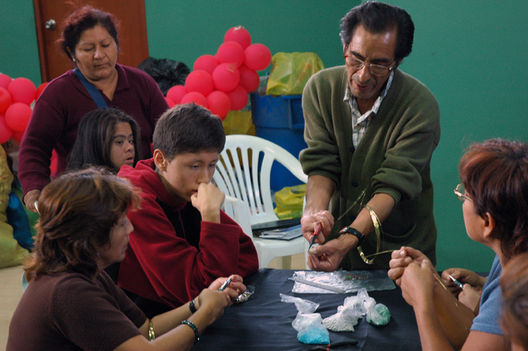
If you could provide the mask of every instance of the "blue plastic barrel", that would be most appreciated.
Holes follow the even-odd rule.
[[[286,95],[282,96],[260,95],[253,93],[251,95],[251,102],[252,116],[257,136],[271,141],[281,146],[298,158],[300,151],[307,147],[303,137],[304,129],[304,119],[301,101],[303,95]],[[286,186],[296,185],[302,183],[294,176],[282,165],[275,163],[272,169],[270,180],[271,188],[276,191],[281,189]]]

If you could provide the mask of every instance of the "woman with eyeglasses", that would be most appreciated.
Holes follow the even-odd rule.
[[[528,251],[528,144],[497,139],[493,139],[480,143],[473,144],[459,162],[459,171],[462,184],[455,189],[455,193],[463,203],[462,208],[467,235],[473,240],[489,247],[496,253],[490,272],[483,285],[479,308],[476,317],[471,309],[456,299],[447,287],[450,277],[440,277],[427,257],[419,251],[409,247],[405,247],[393,252],[388,275],[401,287],[403,296],[414,309],[423,350],[509,350],[510,346],[500,326],[501,302],[501,291],[499,283],[502,267],[514,256]],[[470,279],[477,279],[475,273],[467,273],[458,277],[468,284]]]

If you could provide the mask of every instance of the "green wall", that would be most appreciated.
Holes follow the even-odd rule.
[[[470,240],[465,233],[460,203],[452,194],[452,190],[458,182],[457,163],[464,150],[471,142],[496,137],[528,141],[528,120],[526,114],[528,100],[525,96],[528,89],[528,50],[524,36],[528,29],[524,14],[528,13],[528,3],[510,1],[498,2],[491,0],[441,1],[387,0],[391,3],[405,8],[412,15],[416,28],[415,43],[412,55],[404,61],[401,68],[417,77],[429,87],[438,99],[441,109],[442,138],[432,160],[432,175],[435,186],[435,214],[439,233],[438,242],[438,269],[456,265],[484,272],[489,269],[493,255],[491,250]],[[340,19],[348,9],[360,1],[277,0],[263,1],[201,1],[146,0],[147,21],[150,55],[159,58],[169,58],[184,62],[191,67],[195,59],[202,54],[214,54],[222,41],[225,31],[234,25],[244,25],[250,32],[254,41],[266,44],[273,53],[280,51],[314,51],[320,56],[327,67],[342,63],[342,51],[338,35]],[[0,71],[15,77],[25,76],[40,84],[38,56],[32,2],[28,0],[18,1],[0,0],[0,7],[5,15],[0,23]]]
[[[2,14],[0,22],[0,72],[7,74],[13,78],[20,77],[25,77],[30,79],[37,85],[41,83],[40,68],[33,6],[33,2],[29,0],[16,1],[6,0],[0,0],[0,9]]]
[[[318,0],[304,0],[286,1],[282,0],[254,1],[244,1],[226,0],[222,1],[206,0],[189,1],[157,0],[155,1],[146,1],[147,23],[150,55],[158,58],[167,57],[186,63],[191,69],[196,58],[204,54],[215,54],[218,47],[223,41],[225,32],[233,26],[242,25],[251,33],[253,43],[263,43],[274,53],[280,51],[316,51],[327,66],[340,64],[342,56],[340,45],[338,20],[359,1],[350,1],[334,0],[330,2],[322,2]]]
[[[414,50],[401,68],[417,77],[431,89],[440,103],[442,136],[440,143],[433,156],[432,175],[435,188],[435,215],[439,234],[437,246],[438,268],[442,269],[454,265],[467,267],[480,271],[488,271],[494,254],[490,249],[469,239],[465,232],[460,202],[454,196],[452,190],[459,181],[457,166],[459,158],[470,143],[496,137],[528,141],[528,100],[526,96],[528,89],[528,48],[524,37],[528,30],[524,14],[528,13],[528,3],[512,1],[503,2],[470,0],[466,1],[438,1],[390,0],[388,2],[406,9],[412,16],[416,26]]]

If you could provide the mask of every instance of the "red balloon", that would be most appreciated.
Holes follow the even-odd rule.
[[[240,73],[238,69],[236,64],[230,63],[222,63],[216,67],[213,73],[213,81],[216,89],[226,92],[232,91],[234,89],[239,85],[240,79]]]
[[[229,29],[225,34],[224,38],[224,42],[233,41],[237,42],[241,45],[243,49],[247,48],[251,43],[251,37],[249,32],[242,26],[237,26]]]
[[[7,89],[9,84],[12,80],[12,78],[5,74],[1,73],[0,74],[0,87]]]
[[[187,91],[183,85],[175,85],[168,90],[166,96],[176,104],[179,104],[182,98],[186,93],[187,95]]]
[[[180,104],[195,103],[202,106],[206,108],[209,108],[207,98],[202,94],[198,92],[189,92],[182,98]]]
[[[165,99],[169,107],[170,108],[171,108],[176,105],[176,103],[168,97],[165,97]]]
[[[270,51],[265,45],[256,43],[251,45],[245,49],[245,62],[246,66],[256,71],[262,70],[266,68],[270,64],[272,56]]]
[[[225,93],[217,90],[208,95],[207,98],[210,111],[214,114],[218,116],[223,120],[224,120],[226,116],[230,109],[231,104],[229,96]]]
[[[38,87],[35,94],[35,100],[38,100],[39,97],[44,90],[48,84],[48,82],[42,82]]]
[[[6,142],[11,138],[13,133],[12,133],[11,129],[7,126],[5,119],[5,118],[1,113],[0,115],[0,144],[2,144]]]
[[[11,96],[7,89],[0,87],[0,113],[4,113],[11,104],[12,102]]]
[[[24,132],[30,119],[32,111],[30,107],[26,104],[18,102],[15,102],[10,106],[5,113],[5,118],[7,126],[14,132]]]
[[[190,72],[186,79],[185,83],[185,87],[188,92],[198,92],[205,96],[209,95],[213,90],[214,86],[212,77],[209,73],[203,70],[195,70],[197,71]]]
[[[221,44],[217,51],[216,56],[217,60],[221,63],[236,63],[237,67],[241,66],[244,61],[245,57],[244,50],[242,46],[238,43],[233,41],[228,41]]]
[[[240,70],[240,85],[244,87],[248,92],[252,92],[257,90],[259,86],[260,82],[260,78],[257,72],[251,69],[246,66],[242,66],[239,70]]]
[[[219,63],[215,56],[211,55],[203,55],[199,57],[198,57],[194,63],[193,68],[194,71],[199,70],[203,70],[209,73],[210,74],[212,74],[214,70]]]
[[[228,93],[231,103],[231,109],[234,110],[240,110],[244,108],[247,104],[249,98],[247,90],[245,90],[242,86],[238,86],[232,91]]]
[[[9,83],[8,87],[8,91],[10,92],[13,102],[19,102],[24,103],[28,105],[32,103],[35,98],[36,89],[34,84],[31,80],[22,77],[14,79]]]

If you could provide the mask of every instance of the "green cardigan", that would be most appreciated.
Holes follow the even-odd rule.
[[[366,131],[356,149],[352,142],[352,131],[351,112],[348,103],[343,101],[347,80],[345,66],[339,66],[320,71],[311,77],[303,92],[302,104],[305,121],[304,135],[308,148],[301,152],[300,157],[304,172],[308,175],[322,175],[336,182],[336,191],[330,201],[330,209],[336,220],[332,237],[336,236],[337,231],[353,222],[360,209],[377,193],[386,193],[395,199],[395,206],[389,216],[383,223],[383,232],[381,250],[398,249],[404,244],[421,250],[435,263],[436,229],[433,214],[433,188],[430,176],[430,159],[440,139],[439,108],[433,95],[421,82],[399,70],[395,71],[393,82],[376,115],[370,121]],[[388,268],[389,254],[377,256],[374,265],[365,265],[354,248],[349,253],[340,265],[346,269]],[[376,236],[373,232],[361,246],[367,255],[376,251]]]

